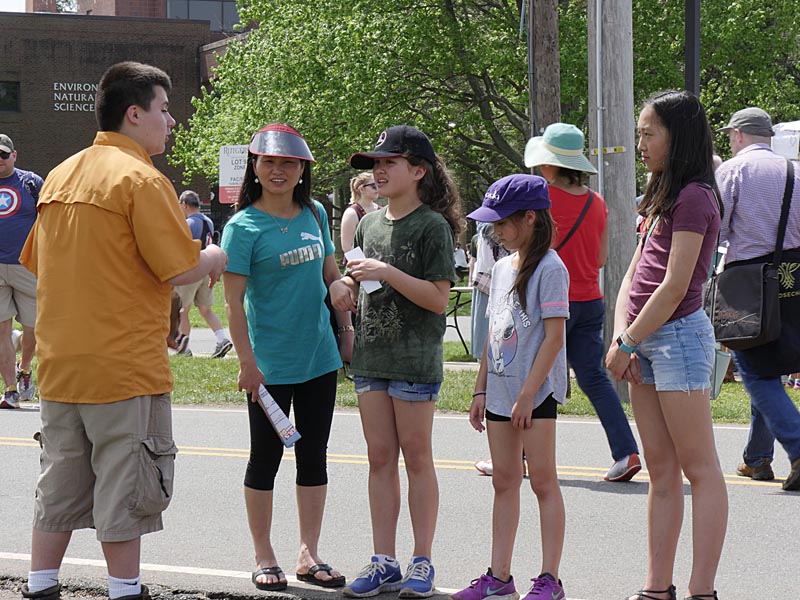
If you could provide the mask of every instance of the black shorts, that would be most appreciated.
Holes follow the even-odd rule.
[[[543,402],[543,403],[532,411],[532,419],[557,419],[557,410],[558,404],[553,395],[551,393]],[[508,422],[512,419],[509,417],[498,415],[486,409],[485,414],[486,421],[503,422]]]

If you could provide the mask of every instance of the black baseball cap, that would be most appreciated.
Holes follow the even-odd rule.
[[[421,131],[411,126],[401,125],[388,128],[381,133],[372,152],[353,154],[350,158],[350,166],[357,169],[373,169],[375,159],[405,156],[416,156],[424,159],[433,165],[436,163],[436,154],[428,137]]]

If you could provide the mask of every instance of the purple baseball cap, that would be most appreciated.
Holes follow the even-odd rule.
[[[500,179],[490,185],[484,196],[481,207],[468,214],[468,218],[481,222],[495,222],[506,218],[518,211],[547,209],[551,207],[547,182],[543,177],[525,174],[514,174]]]

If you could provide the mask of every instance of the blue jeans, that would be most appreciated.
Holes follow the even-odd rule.
[[[748,441],[743,454],[744,463],[752,467],[756,467],[773,458],[775,438],[780,442],[788,454],[790,462],[800,458],[800,413],[786,392],[780,377],[763,378],[751,370],[742,352],[733,351],[733,356],[744,385],[750,397],[751,409],[751,422]]]
[[[605,315],[603,298],[590,301],[569,303],[570,318],[566,321],[566,343],[567,359],[576,376],[578,384],[590,400],[605,431],[613,458],[616,462],[639,451],[619,398],[608,376],[603,364],[604,350],[602,331]]]

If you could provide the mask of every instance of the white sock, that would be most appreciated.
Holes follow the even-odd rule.
[[[121,597],[140,594],[141,590],[140,577],[138,576],[132,579],[126,579],[116,578],[109,575],[108,578],[108,582],[109,596],[110,600],[114,600]]]
[[[379,559],[379,563],[382,564],[391,566],[395,567],[399,565],[398,561],[393,557],[383,554],[376,554],[375,556]]]
[[[28,588],[29,592],[34,593],[42,591],[58,584],[59,569],[46,569],[48,570],[30,571],[28,577]]]
[[[214,333],[218,342],[221,343],[227,341],[228,339],[223,328],[218,330],[214,331]]]

